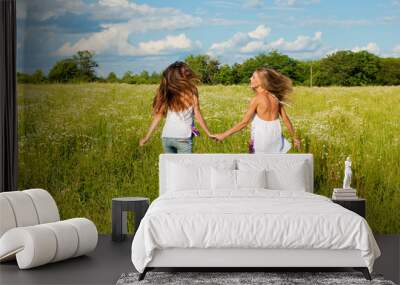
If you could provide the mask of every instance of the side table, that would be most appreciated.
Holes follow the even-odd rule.
[[[347,200],[340,200],[332,199],[333,202],[338,204],[356,213],[364,218],[365,218],[365,204],[366,200],[361,198],[353,198],[355,199]]]
[[[150,202],[149,198],[141,197],[121,197],[117,198],[112,198],[112,241],[122,241],[126,238],[127,230],[127,211],[133,212],[134,216],[134,225],[133,234],[135,234],[137,229],[149,206]]]

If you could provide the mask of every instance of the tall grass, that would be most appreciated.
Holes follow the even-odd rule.
[[[138,141],[144,135],[151,120],[151,102],[156,86],[151,85],[101,84],[78,84],[74,85],[19,85],[19,189],[38,187],[49,190],[59,206],[62,219],[81,216],[93,219],[101,233],[111,233],[111,198],[121,196],[146,196],[153,200],[158,196],[158,156],[162,151],[159,128],[148,145],[142,148],[138,147]],[[353,160],[353,187],[357,188],[359,196],[367,198],[367,220],[375,233],[400,233],[400,87],[313,88],[297,87],[293,95],[292,107],[287,110],[302,139],[302,152],[314,153],[315,193],[330,196],[333,188],[342,186],[344,163],[346,156],[351,155]],[[239,121],[245,110],[252,93],[248,86],[201,86],[199,90],[202,111],[213,133],[223,131]],[[247,153],[249,128],[219,143],[202,136],[194,140],[194,153]]]

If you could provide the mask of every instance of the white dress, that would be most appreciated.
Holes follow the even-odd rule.
[[[178,138],[188,138],[192,136],[192,128],[194,125],[194,111],[193,106],[191,106],[183,111],[177,112],[170,110],[167,111],[166,119],[165,124],[163,128],[161,137]]]
[[[251,136],[249,149],[251,153],[287,153],[291,147],[291,143],[284,138],[282,134],[281,124],[279,119],[269,121],[261,119],[256,113],[251,124]]]

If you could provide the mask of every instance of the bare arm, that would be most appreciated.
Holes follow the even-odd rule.
[[[139,145],[142,146],[150,139],[153,133],[159,124],[162,119],[163,116],[162,109],[159,113],[155,114],[154,113],[153,119],[151,123],[147,133],[144,138],[140,140]]]
[[[209,137],[211,136],[211,134],[205,121],[202,115],[200,108],[200,104],[197,96],[194,96],[194,108],[195,116],[196,120],[197,120],[202,128]]]
[[[222,140],[231,135],[241,130],[247,126],[249,124],[253,117],[256,111],[257,106],[257,102],[256,98],[252,98],[249,104],[248,108],[241,121],[235,125],[235,126],[221,134],[216,135],[216,136],[218,140]]]
[[[297,149],[298,148],[300,147],[300,141],[297,136],[295,132],[294,128],[288,115],[285,110],[284,106],[280,106],[280,111],[279,111],[283,121],[289,132],[291,137],[293,138],[293,141]]]

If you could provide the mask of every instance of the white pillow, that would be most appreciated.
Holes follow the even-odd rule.
[[[214,190],[222,189],[231,190],[235,190],[236,188],[236,170],[228,169],[217,169],[213,167],[211,169],[211,189]]]
[[[208,175],[209,177],[210,167],[187,166],[185,165],[174,163],[168,163],[168,169],[167,188],[172,191],[180,191],[198,189],[207,189],[210,187],[209,182]]]
[[[193,163],[192,161],[178,159],[176,162],[170,161],[166,164],[167,170],[167,175],[166,184],[167,191],[180,191],[197,189],[204,190],[211,190],[211,167],[218,169],[235,169],[236,161],[212,161],[209,163]]]
[[[266,188],[267,184],[266,169],[258,170],[249,170],[251,171],[243,170],[239,170],[219,169],[211,168],[211,186],[212,190],[237,190],[243,188]]]
[[[284,167],[275,167],[268,170],[267,175],[268,187],[269,189],[284,190],[297,191],[301,191],[305,192],[307,188],[307,184],[305,168],[305,163],[304,161],[300,163],[293,163],[290,168]]]
[[[292,161],[284,160],[280,161],[276,160],[272,161],[258,160],[238,160],[238,170],[257,170],[266,169],[267,183],[267,187],[265,188],[276,190],[306,191],[308,187],[307,179],[306,174],[306,161]]]
[[[267,188],[267,172],[264,168],[260,170],[236,170],[237,180],[236,178],[237,184],[237,188]]]

